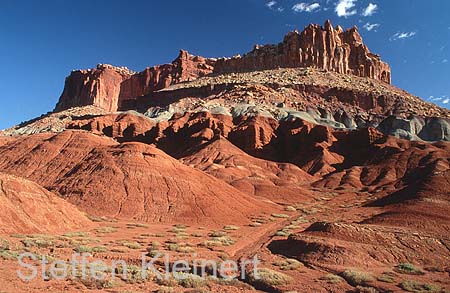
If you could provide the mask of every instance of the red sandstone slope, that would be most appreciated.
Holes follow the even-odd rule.
[[[180,160],[184,163],[201,170],[234,186],[238,189],[247,193],[266,198],[279,202],[298,202],[311,197],[311,193],[307,187],[315,178],[296,166],[288,163],[278,163],[255,158],[247,154],[229,142],[226,138],[221,137],[187,151],[191,153]]]
[[[84,228],[90,226],[90,221],[72,205],[33,182],[14,176],[0,173],[0,204],[1,208],[0,219],[0,234],[21,233],[55,233]]]
[[[108,138],[100,137],[85,132],[67,131],[57,135],[43,134],[20,138],[15,141],[0,148],[0,168],[11,174],[18,174],[35,181],[56,192],[89,213],[100,216],[111,216],[153,222],[174,222],[178,221],[204,223],[241,223],[247,221],[250,216],[275,207],[258,201],[223,182],[192,168],[184,165],[154,147],[139,143],[128,143],[120,144]]]
[[[356,214],[362,221],[321,222],[313,224],[307,229],[291,236],[287,240],[274,241],[270,246],[273,252],[293,257],[310,264],[338,270],[342,267],[375,267],[407,262],[430,266],[442,267],[448,264],[448,238],[450,218],[450,144],[442,142],[433,144],[407,141],[389,137],[378,141],[365,149],[353,148],[353,154],[346,155],[346,160],[354,165],[346,168],[342,171],[329,174],[312,185],[316,188],[353,193],[364,200],[363,206],[359,206],[355,199],[350,210],[346,211],[341,205],[342,212]],[[374,216],[368,215],[378,210]]]

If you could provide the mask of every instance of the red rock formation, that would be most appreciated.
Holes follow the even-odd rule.
[[[248,221],[247,217],[266,211],[270,212],[274,207],[270,204],[263,203],[223,182],[200,171],[183,164],[153,146],[136,142],[118,143],[110,138],[98,136],[87,132],[69,130],[58,134],[41,134],[22,137],[0,148],[0,169],[8,174],[19,175],[32,180],[56,192],[84,211],[97,216],[108,216],[152,222],[173,222],[181,219],[186,222],[196,223],[229,223],[238,224]]]
[[[100,107],[108,111],[116,111],[120,92],[120,86],[123,81],[131,76],[132,72],[125,68],[116,67],[109,65],[99,64],[96,69],[84,70],[78,70],[74,71],[66,78],[64,90],[54,111],[61,111],[72,107],[92,105]]]
[[[328,20],[324,26],[309,24],[302,33],[295,31],[287,34],[282,42],[276,45],[255,46],[254,50],[242,57],[224,58],[217,61],[214,72],[218,73],[247,71],[273,69],[280,67],[312,67],[347,74],[351,74],[363,77],[368,77],[390,83],[391,79],[389,65],[381,61],[380,57],[370,52],[367,46],[363,44],[362,38],[355,27],[345,31],[339,26],[334,29]]]
[[[0,173],[0,204],[2,208],[0,215],[0,234],[23,233],[54,233],[65,232],[82,228],[86,229],[91,223],[86,216],[69,203],[35,183],[31,181],[15,176]]]
[[[282,67],[313,67],[325,70],[371,78],[390,83],[390,69],[389,65],[381,61],[380,57],[370,52],[364,44],[360,35],[355,27],[344,32],[340,26],[334,29],[328,20],[324,27],[310,24],[302,33],[296,31],[288,33],[280,44],[276,45],[255,46],[254,50],[242,57],[224,58],[217,60],[194,56],[185,51],[181,51],[179,56],[172,63],[150,67],[139,73],[134,73],[125,68],[108,65],[100,65],[95,69],[73,71],[66,81],[64,90],[54,111],[59,111],[76,106],[95,105],[109,111],[116,111],[129,100],[133,100],[137,98],[179,82],[188,81],[207,75],[213,72],[217,73],[240,72],[270,69]]]
[[[131,98],[135,98],[166,87],[172,84],[180,82],[187,81],[212,73],[215,60],[191,55],[187,52],[182,50],[177,58],[170,64],[161,65],[150,67],[139,73],[135,73],[123,67],[116,67],[109,65],[100,64],[94,69],[73,71],[70,76],[66,78],[65,88],[54,111],[61,111],[73,107],[79,106],[94,105],[102,108],[108,111],[117,111],[121,103]]]

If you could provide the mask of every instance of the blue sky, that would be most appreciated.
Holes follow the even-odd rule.
[[[204,0],[178,1],[83,1],[40,1],[0,0],[0,130],[52,110],[62,91],[65,78],[72,69],[93,68],[98,63],[107,63],[128,67],[138,72],[148,66],[170,62],[177,56],[179,49],[186,49],[192,53],[209,57],[231,56],[249,51],[255,44],[278,43],[288,31],[296,29],[302,30],[308,23],[323,23],[327,19],[346,28],[357,25],[366,43],[372,51],[381,55],[392,67],[393,84],[425,99],[432,100],[441,106],[450,107],[450,1],[444,0],[330,0],[300,1],[282,0],[266,1],[258,0],[208,1]]]

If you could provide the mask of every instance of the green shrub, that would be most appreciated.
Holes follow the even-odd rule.
[[[291,277],[282,273],[265,268],[261,268],[257,270],[257,276],[253,270],[248,273],[248,282],[256,288],[259,289],[265,289],[272,288],[275,286],[279,286],[286,285],[290,284],[293,280]]]
[[[214,237],[215,238],[219,237],[223,237],[227,235],[227,233],[223,231],[213,231],[207,235],[210,237]]]
[[[273,265],[278,267],[282,270],[295,270],[303,266],[303,264],[295,259],[287,259],[277,262],[276,261]]]
[[[271,216],[274,218],[289,218],[289,216],[285,214],[272,214]]]
[[[102,227],[95,230],[97,233],[104,234],[108,234],[112,233],[117,232],[117,228],[108,226],[106,227]]]
[[[71,232],[63,234],[64,237],[74,238],[77,237],[88,237],[91,235],[87,232]]]
[[[336,284],[342,282],[343,280],[340,276],[333,274],[330,273],[320,278],[320,280],[323,280],[330,284]]]
[[[387,283],[394,283],[395,281],[395,274],[394,274],[390,272],[386,272],[382,274],[376,279],[379,281]]]
[[[225,225],[223,229],[227,231],[232,231],[239,230],[240,228],[239,226],[229,225]]]
[[[412,280],[403,280],[405,281],[401,282],[400,287],[404,290],[410,292],[441,292],[441,288],[439,286],[432,284],[425,284]]]
[[[398,265],[397,265],[394,270],[400,273],[404,274],[417,275],[421,275],[425,274],[422,270],[416,267],[412,264],[408,263],[402,263]]]
[[[350,284],[354,286],[362,285],[366,285],[374,281],[374,279],[370,274],[356,270],[348,269],[350,270],[346,270],[342,273],[342,277]]]
[[[186,288],[199,288],[205,286],[207,282],[205,278],[194,274],[184,273],[177,273],[178,284],[183,287]]]
[[[102,246],[97,246],[93,247],[82,245],[81,246],[75,247],[73,250],[78,253],[85,253],[102,252],[107,252],[108,250],[106,247]]]

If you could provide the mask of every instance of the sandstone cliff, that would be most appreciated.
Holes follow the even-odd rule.
[[[150,67],[139,73],[135,73],[124,67],[117,67],[110,65],[100,64],[94,69],[73,71],[66,79],[64,90],[54,111],[61,111],[70,108],[80,106],[94,105],[109,111],[117,111],[122,102],[131,98],[135,98],[166,87],[172,84],[191,80],[212,73],[215,60],[192,55],[187,52],[182,50],[179,55],[171,64],[167,64]]]
[[[391,79],[391,74],[389,65],[381,61],[380,56],[371,53],[368,48],[363,42],[361,37],[356,27],[350,29],[345,31],[339,26],[333,28],[330,21],[326,21],[325,27],[310,24],[300,33],[296,31],[288,33],[282,42],[276,45],[255,46],[254,50],[243,56],[238,56],[231,58],[222,58],[217,61],[214,72],[219,73],[239,72],[271,69],[275,69],[281,67],[313,67],[345,74],[352,74],[362,77],[366,77],[390,83]]]
[[[381,61],[380,57],[370,52],[355,27],[345,31],[340,27],[333,28],[328,20],[324,27],[317,25],[308,25],[301,34],[297,31],[288,33],[280,44],[276,45],[255,46],[254,50],[242,57],[238,56],[232,58],[210,59],[192,55],[182,50],[179,55],[172,63],[150,67],[139,73],[135,73],[123,67],[116,67],[109,65],[99,65],[94,69],[73,71],[66,81],[65,88],[54,111],[59,111],[78,106],[94,105],[109,111],[115,111],[143,96],[181,82],[193,80],[212,73],[220,74],[234,72],[245,72],[279,68],[311,67],[324,70],[370,78],[390,83],[391,74],[389,65]]]

